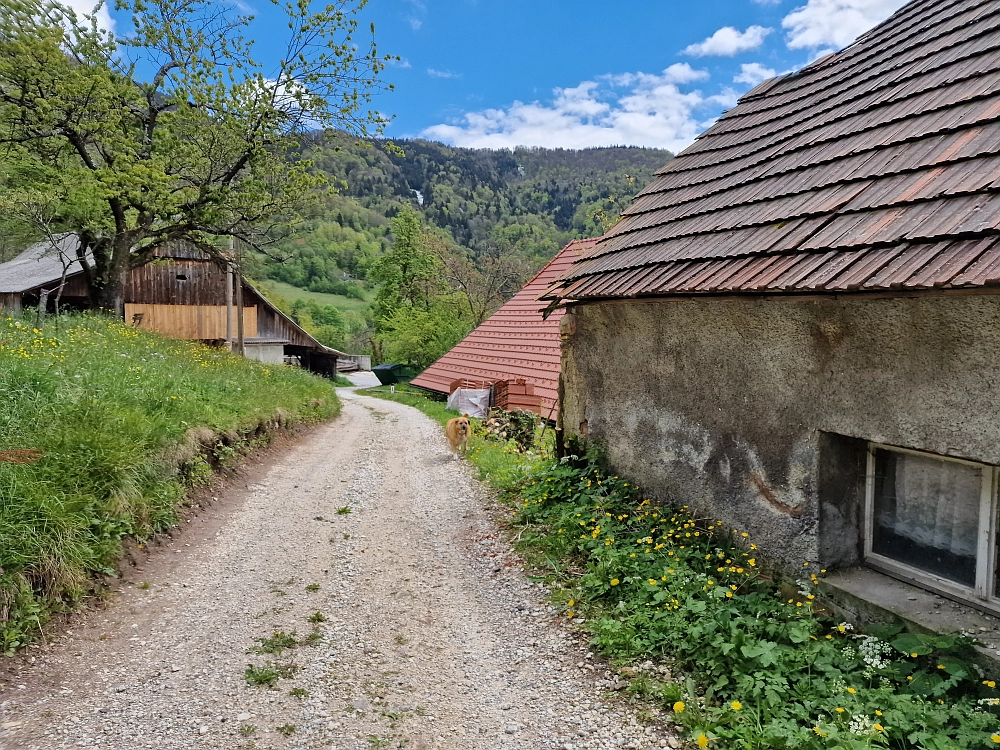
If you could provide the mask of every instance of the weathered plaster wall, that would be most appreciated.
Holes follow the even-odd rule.
[[[584,435],[604,443],[613,465],[662,499],[678,500],[751,532],[770,553],[790,561],[817,560],[829,565],[857,560],[860,505],[863,499],[866,439],[1000,465],[1000,296],[978,295],[878,299],[857,297],[808,299],[747,297],[596,303],[574,307],[563,325],[562,422],[567,435]]]

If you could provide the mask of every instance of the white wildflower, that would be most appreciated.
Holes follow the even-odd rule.
[[[859,636],[858,653],[866,668],[864,673],[866,677],[872,677],[876,671],[887,668],[891,662],[890,656],[894,654],[893,648],[887,643],[874,636]]]
[[[861,736],[871,735],[874,731],[873,722],[871,718],[863,715],[854,715],[850,723],[849,728],[853,734]]]

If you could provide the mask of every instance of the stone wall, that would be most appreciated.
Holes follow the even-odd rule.
[[[767,553],[793,563],[814,559],[830,567],[857,561],[860,552],[866,445],[867,440],[1000,465],[1000,295],[910,297],[765,298],[743,297],[590,303],[572,308],[562,326],[562,425],[565,433],[597,440],[604,446],[615,469],[637,481],[660,499],[678,501],[749,532]]]

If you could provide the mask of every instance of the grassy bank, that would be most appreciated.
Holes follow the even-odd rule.
[[[286,283],[273,280],[265,280],[258,283],[263,291],[280,296],[290,304],[300,299],[309,302],[314,302],[322,306],[332,305],[343,311],[350,311],[361,312],[368,307],[374,295],[370,290],[363,290],[365,299],[359,299],[342,295],[314,292],[299,288]]]
[[[339,407],[332,383],[284,366],[265,366],[198,344],[168,339],[97,316],[63,316],[35,330],[28,319],[0,318],[0,629],[0,650],[9,652],[36,635],[48,611],[76,603],[89,591],[94,575],[114,574],[124,537],[144,538],[171,525],[186,487],[204,481],[219,467],[266,439],[270,428],[297,422],[311,422],[335,416]]]
[[[675,723],[696,748],[753,749],[859,750],[879,747],[937,750],[994,747],[1000,743],[1000,698],[994,676],[978,672],[970,639],[961,636],[906,633],[896,626],[861,632],[833,618],[814,593],[824,572],[804,561],[799,576],[769,567],[748,534],[691,513],[687,507],[653,501],[626,478],[610,475],[595,455],[526,458],[480,436],[469,456],[485,480],[498,488],[513,511],[510,523],[521,551],[550,586],[552,603],[589,632],[592,644],[629,678],[628,694],[648,701],[659,717]],[[397,393],[394,400],[415,405],[441,422],[454,415],[415,393]]]

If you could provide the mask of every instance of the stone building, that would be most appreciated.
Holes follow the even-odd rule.
[[[841,576],[841,585],[864,598],[890,580],[911,583],[902,598],[916,600],[918,588],[1000,613],[997,543],[998,478],[1000,462],[1000,0],[915,0],[848,47],[797,72],[762,82],[673,161],[638,195],[619,223],[548,290],[546,298],[565,301],[560,415],[564,434],[601,442],[613,466],[662,499],[678,501],[749,532],[763,551],[801,570],[803,561],[855,572]]]

